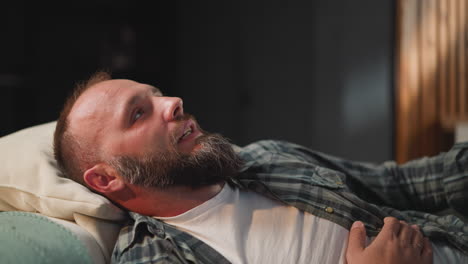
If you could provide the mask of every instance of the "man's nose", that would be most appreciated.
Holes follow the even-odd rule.
[[[183,108],[183,102],[181,98],[175,97],[162,97],[160,98],[164,100],[163,103],[163,119],[167,122],[173,121],[180,117],[184,115]]]

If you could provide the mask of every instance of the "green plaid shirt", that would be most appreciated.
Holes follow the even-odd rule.
[[[468,202],[468,143],[457,144],[449,151],[434,157],[426,157],[401,165],[391,162],[376,164],[351,161],[310,150],[302,146],[283,141],[263,140],[251,144],[240,149],[238,153],[245,162],[245,166],[236,177],[228,180],[229,185],[249,189],[340,225],[349,230],[355,220],[364,221],[368,236],[376,236],[383,225],[383,217],[391,216],[420,226],[423,233],[433,241],[443,241],[468,254],[468,225],[454,215],[436,216],[436,212],[451,208],[461,215],[468,216],[468,207],[463,204]],[[131,220],[121,231],[112,256],[112,263],[230,263],[223,256],[202,241],[163,222],[150,217],[130,212]]]

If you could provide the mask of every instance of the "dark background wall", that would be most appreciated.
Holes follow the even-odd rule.
[[[205,129],[223,133],[240,146],[264,138],[289,140],[324,152],[357,160],[381,161],[393,158],[393,96],[394,2],[389,0],[333,1],[322,0],[310,1],[154,1],[147,3],[135,1],[101,1],[70,1],[62,6],[13,2],[4,7],[4,16],[0,17],[0,90],[0,110],[3,114],[0,125],[0,136],[33,125],[55,120],[66,97],[76,81],[83,80],[99,68],[111,69],[115,78],[129,78],[156,85],[169,95],[183,97],[186,111],[194,114]]]

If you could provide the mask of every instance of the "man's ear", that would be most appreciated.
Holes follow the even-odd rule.
[[[83,175],[84,180],[89,187],[98,192],[104,194],[110,194],[115,192],[120,191],[125,188],[125,183],[115,169],[107,164],[103,163],[100,163],[85,171],[84,176]]]

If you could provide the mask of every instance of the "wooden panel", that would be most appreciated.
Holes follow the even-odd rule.
[[[460,105],[460,118],[465,120],[468,118],[467,111],[467,102],[468,104],[467,95],[466,79],[467,77],[466,66],[467,60],[466,55],[467,55],[466,51],[467,45],[466,39],[467,33],[467,24],[468,20],[466,16],[467,9],[467,5],[466,0],[458,0],[457,12],[457,19],[458,17],[457,25],[458,23],[457,48],[458,69],[457,73],[458,77],[459,105]]]
[[[447,87],[448,87],[448,64],[446,59],[445,59],[447,55],[446,52],[448,49],[448,9],[447,1],[438,1],[438,15],[437,19],[438,27],[437,51],[438,57],[438,70],[437,74],[438,80],[438,87],[440,103],[439,119],[443,120],[442,117],[448,113],[449,109],[449,95]]]
[[[467,63],[467,0],[399,0],[397,10],[397,63],[396,112],[396,160],[401,163],[418,157],[434,155],[451,147],[454,141],[447,141],[447,138],[453,138],[454,128],[457,122],[468,120]]]
[[[419,48],[420,52],[420,63],[421,69],[420,73],[421,83],[420,89],[421,93],[421,131],[426,131],[426,133],[420,133],[421,141],[421,152],[417,155],[422,155],[426,153],[433,153],[437,152],[438,140],[439,126],[437,112],[439,109],[439,105],[436,90],[437,89],[436,82],[437,60],[436,37],[436,0],[421,0],[421,8],[423,16],[421,16],[421,21],[425,26],[419,28],[420,36],[420,43]]]
[[[399,33],[397,46],[398,62],[399,71],[398,72],[398,85],[396,95],[396,119],[397,139],[396,143],[397,155],[397,160],[401,161],[405,160],[410,156],[417,152],[415,139],[411,137],[417,133],[417,124],[411,121],[418,118],[417,108],[412,107],[418,99],[417,93],[418,81],[418,62],[417,53],[410,52],[416,49],[417,39],[413,37],[418,34],[415,30],[417,22],[417,2],[413,1],[400,1],[397,8],[398,20],[398,33]]]
[[[456,35],[456,0],[447,1],[449,13],[448,14],[448,37],[449,43],[447,52],[448,54],[447,58],[448,62],[448,80],[449,102],[449,109],[447,117],[448,125],[451,126],[454,122],[453,118],[457,113],[458,107],[458,102],[456,99],[457,95],[456,84],[456,50],[454,46],[454,39]]]

